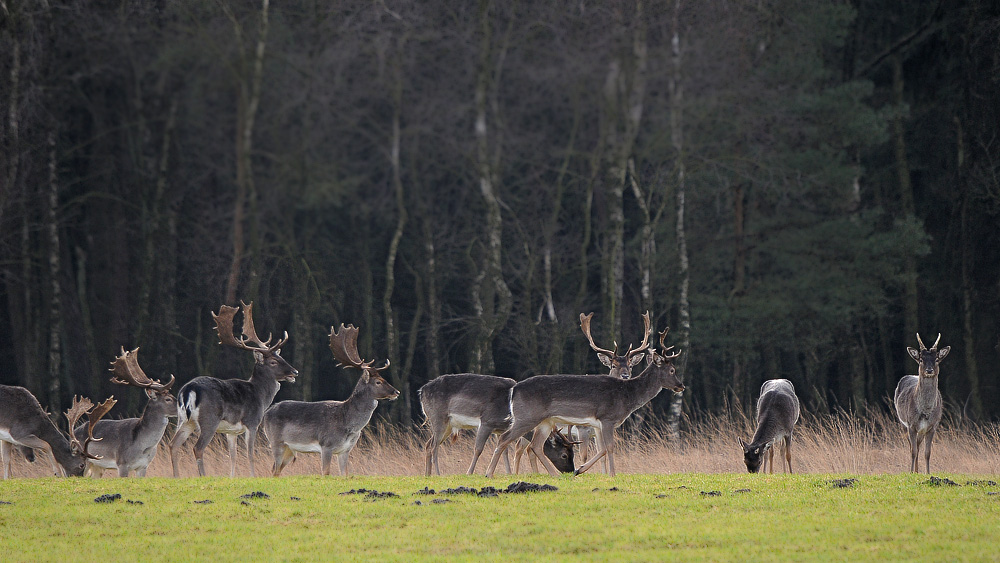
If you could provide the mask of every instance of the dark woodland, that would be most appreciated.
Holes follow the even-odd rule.
[[[941,388],[951,418],[988,421],[1000,418],[1000,5],[993,1],[807,0],[354,1],[182,0],[169,1],[0,0],[0,383],[26,386],[55,414],[76,394],[123,399],[112,416],[136,414],[145,399],[109,382],[109,365],[121,348],[141,347],[141,365],[152,378],[249,377],[252,357],[219,345],[210,312],[252,300],[259,334],[291,335],[282,355],[301,373],[276,399],[345,399],[359,373],[338,368],[327,345],[331,324],[360,326],[359,351],[365,359],[391,360],[388,378],[402,397],[380,406],[375,415],[406,426],[422,421],[415,390],[440,373],[478,372],[522,379],[536,373],[606,373],[579,328],[579,314],[594,311],[593,336],[605,348],[640,344],[645,310],[683,353],[678,368],[687,388],[680,402],[664,391],[651,405],[652,416],[675,425],[687,414],[751,405],[766,378],[792,379],[807,411],[886,409],[899,377],[917,370],[905,347],[941,338],[953,351],[942,365]]]

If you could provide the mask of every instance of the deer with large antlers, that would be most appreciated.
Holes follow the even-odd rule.
[[[614,429],[636,410],[646,404],[664,388],[677,392],[684,391],[684,386],[677,377],[672,361],[680,355],[680,351],[667,354],[673,347],[663,347],[668,329],[659,334],[662,351],[649,350],[646,369],[637,377],[626,379],[602,375],[540,375],[528,378],[516,384],[511,393],[512,424],[502,435],[492,458],[486,476],[492,477],[503,450],[516,439],[528,431],[534,430],[531,447],[550,475],[558,475],[557,469],[543,456],[543,442],[557,424],[595,426],[600,433],[599,451],[593,458],[576,470],[576,474],[583,473],[604,457],[608,458],[609,474],[614,477]]]
[[[168,418],[177,416],[176,402],[170,390],[176,380],[172,375],[166,384],[148,378],[138,363],[138,348],[128,352],[122,348],[121,353],[112,363],[113,383],[135,387],[143,390],[148,399],[141,417],[116,420],[102,420],[91,428],[82,425],[73,430],[76,437],[83,440],[90,431],[97,441],[88,445],[88,453],[100,455],[97,459],[88,459],[86,474],[98,478],[108,469],[117,470],[119,477],[126,477],[133,471],[138,477],[144,477],[148,466],[156,455],[158,446],[168,425]]]
[[[86,460],[96,456],[87,453],[87,445],[95,439],[88,435],[82,443],[74,436],[69,437],[57,428],[34,396],[24,387],[0,385],[0,458],[4,467],[4,479],[10,477],[11,450],[13,446],[41,450],[47,453],[52,463],[53,475],[82,476],[86,468]],[[71,429],[83,415],[89,415],[92,426],[104,416],[116,402],[112,397],[95,407],[89,399],[79,400],[74,396],[72,407],[66,414]]]
[[[169,446],[174,477],[179,477],[179,449],[193,432],[198,431],[200,435],[193,449],[200,477],[205,475],[203,460],[204,451],[216,433],[225,434],[230,454],[231,476],[235,478],[237,436],[245,434],[251,475],[255,476],[253,457],[257,433],[265,410],[279,390],[281,381],[293,382],[298,372],[280,356],[280,348],[288,339],[287,333],[273,345],[270,337],[264,342],[257,337],[252,316],[252,303],[243,305],[243,336],[239,340],[234,336],[233,319],[239,308],[222,305],[218,314],[212,313],[221,344],[252,352],[256,362],[249,380],[232,379],[226,380],[205,376],[196,377],[180,389],[177,402],[178,426]]]
[[[898,383],[894,396],[894,403],[898,418],[906,430],[910,448],[911,472],[918,472],[918,459],[922,440],[926,443],[925,452],[926,471],[930,474],[929,463],[933,438],[942,417],[943,405],[942,396],[938,388],[939,363],[950,353],[950,346],[938,349],[941,336],[939,332],[937,339],[928,350],[917,333],[917,339],[921,349],[907,348],[908,353],[918,364],[918,375],[905,375]]]
[[[365,361],[360,358],[357,349],[358,327],[341,325],[338,332],[332,326],[329,338],[331,351],[341,366],[360,369],[362,373],[350,396],[344,401],[333,400],[312,402],[284,401],[272,405],[265,413],[263,424],[274,455],[273,475],[277,477],[286,465],[300,452],[320,453],[323,475],[330,475],[332,458],[336,454],[340,475],[347,475],[349,455],[381,399],[395,400],[400,394],[380,373],[389,368],[389,360],[381,367],[373,367],[374,360]]]

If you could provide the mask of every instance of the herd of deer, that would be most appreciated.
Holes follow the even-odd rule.
[[[176,431],[168,443],[174,477],[179,477],[179,452],[191,434],[198,432],[194,453],[199,475],[205,475],[203,453],[217,432],[226,436],[230,450],[230,475],[235,477],[237,436],[244,434],[251,473],[254,477],[254,451],[258,430],[262,423],[274,457],[272,473],[275,477],[301,452],[320,453],[323,474],[330,475],[332,458],[336,454],[340,474],[347,474],[348,457],[381,399],[395,400],[400,394],[380,373],[389,367],[388,359],[380,368],[360,358],[357,349],[358,329],[352,325],[330,330],[329,346],[340,365],[360,369],[362,375],[346,401],[287,401],[271,404],[282,382],[293,382],[299,372],[281,357],[280,348],[288,339],[287,331],[276,343],[256,337],[251,304],[243,304],[242,338],[235,337],[232,323],[239,309],[223,305],[213,316],[221,344],[251,352],[256,360],[249,380],[197,377],[180,388],[176,400],[170,391],[175,377],[164,383],[149,378],[138,365],[138,350],[122,351],[112,364],[112,382],[143,389],[149,399],[140,418],[102,419],[117,402],[112,396],[96,405],[87,398],[75,398],[67,413],[69,435],[59,430],[34,396],[24,387],[0,385],[0,455],[6,480],[10,475],[12,448],[17,447],[28,461],[35,461],[35,449],[47,453],[55,475],[100,477],[106,469],[116,469],[120,477],[144,476],[172,417],[178,418]],[[490,436],[500,435],[485,475],[492,477],[502,456],[510,473],[509,448],[515,446],[514,473],[526,453],[534,468],[536,458],[551,476],[564,472],[583,473],[602,460],[613,477],[615,428],[664,389],[684,391],[672,361],[682,353],[664,345],[668,329],[659,333],[659,349],[650,347],[651,326],[648,312],[643,317],[645,328],[642,345],[623,354],[597,346],[590,332],[591,315],[580,315],[581,329],[601,362],[611,371],[606,375],[536,375],[522,381],[480,374],[453,374],[438,376],[417,391],[430,434],[424,446],[426,476],[438,468],[438,446],[464,428],[476,430],[475,449],[467,473],[472,474]],[[926,440],[925,455],[928,474],[932,439],[942,416],[942,399],[937,387],[938,366],[951,347],[937,348],[941,336],[927,349],[917,334],[920,349],[907,348],[918,365],[918,375],[903,376],[895,392],[895,408],[909,436],[912,471],[916,471],[921,442]],[[791,472],[791,437],[799,415],[799,402],[790,380],[776,379],[764,382],[757,404],[757,429],[749,445],[740,438],[747,470],[754,473],[773,465],[774,444],[782,442],[787,472]],[[577,468],[572,457],[574,445],[579,445],[584,463]],[[596,438],[597,454],[587,460],[587,447],[592,435]],[[631,370],[645,358],[647,367],[634,378]],[[87,414],[87,423],[77,424]]]

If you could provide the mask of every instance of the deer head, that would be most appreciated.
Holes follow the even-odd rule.
[[[648,367],[643,373],[653,370],[663,378],[663,382],[662,386],[671,390],[677,393],[683,392],[685,387],[676,374],[676,368],[671,361],[681,355],[681,351],[672,352],[674,345],[667,347],[665,344],[665,339],[669,331],[669,326],[665,330],[659,333],[659,338],[660,350],[653,349],[649,349],[647,360]]]
[[[609,368],[611,376],[629,379],[632,375],[632,368],[642,360],[649,345],[649,337],[652,331],[648,311],[643,316],[645,327],[643,341],[639,348],[633,350],[630,345],[628,350],[622,355],[618,355],[618,346],[616,341],[614,350],[603,349],[597,346],[592,338],[590,325],[594,312],[588,315],[580,314],[580,321],[581,329],[587,338],[590,345],[597,355],[602,364]]]
[[[373,360],[365,361],[360,358],[357,349],[357,341],[359,329],[353,325],[346,326],[342,323],[338,331],[331,325],[330,342],[330,347],[333,354],[341,366],[350,366],[362,370],[361,383],[373,387],[376,393],[376,399],[386,399],[395,400],[399,395],[399,391],[392,387],[380,373],[389,368],[391,362],[387,359],[382,367],[376,368],[372,366]]]
[[[271,345],[272,338],[270,334],[267,341],[261,341],[256,334],[252,314],[253,303],[248,304],[241,302],[243,313],[242,337],[238,339],[234,336],[233,319],[239,309],[225,305],[221,305],[219,313],[212,314],[220,340],[220,344],[251,351],[257,363],[258,368],[263,369],[277,381],[285,381],[294,382],[298,371],[285,361],[280,355],[280,347],[289,339],[286,331],[283,337]]]
[[[947,356],[950,351],[950,346],[938,350],[937,347],[941,337],[940,332],[931,348],[926,348],[918,332],[917,339],[920,347],[919,351],[909,346],[907,349],[908,353],[914,360],[918,362],[918,373],[921,378],[932,378],[937,376],[940,362]]]
[[[65,412],[69,425],[69,437],[71,446],[75,454],[92,459],[100,459],[103,457],[87,453],[86,447],[92,441],[101,441],[93,437],[93,429],[97,423],[117,402],[112,396],[95,407],[90,399],[84,397],[79,399],[74,395],[71,408]],[[88,415],[88,426],[87,430],[88,436],[81,445],[73,431],[79,419],[84,415]]]
[[[173,411],[175,401],[170,391],[175,381],[174,375],[170,375],[170,379],[165,385],[156,380],[149,379],[139,365],[137,356],[139,348],[127,352],[122,346],[121,353],[112,364],[111,370],[114,374],[110,381],[117,384],[133,386],[144,390],[148,398],[169,413],[177,414]]]

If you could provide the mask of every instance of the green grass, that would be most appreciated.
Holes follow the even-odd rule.
[[[0,509],[0,559],[5,561],[116,560],[306,561],[340,559],[411,561],[415,559],[652,561],[657,560],[996,560],[1000,551],[1000,493],[1000,486],[966,485],[973,477],[947,475],[963,486],[931,486],[925,474],[861,476],[852,488],[836,488],[829,481],[843,475],[672,474],[562,477],[520,475],[521,480],[556,485],[560,490],[482,498],[470,495],[417,495],[421,488],[504,486],[515,480],[505,475],[489,481],[482,477],[294,477],[275,479],[19,479],[0,482]],[[373,500],[338,493],[359,488],[396,492],[401,497]],[[94,503],[94,498],[106,493],[120,493],[123,499],[107,504]],[[241,501],[239,496],[254,491],[267,492],[272,498]]]

